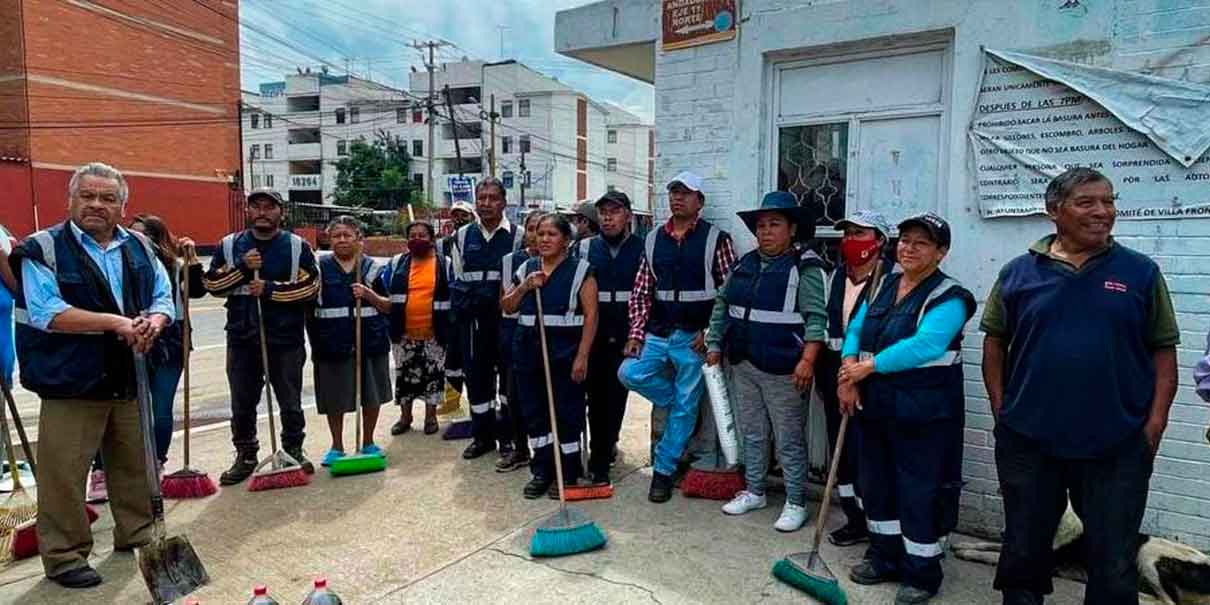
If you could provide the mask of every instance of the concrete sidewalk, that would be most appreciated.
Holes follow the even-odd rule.
[[[527,555],[531,526],[558,508],[551,500],[525,501],[520,494],[528,472],[494,473],[495,455],[466,463],[459,455],[466,441],[448,442],[415,431],[396,439],[386,432],[398,411],[385,409],[377,437],[389,455],[386,473],[334,479],[321,470],[308,487],[251,494],[242,484],[203,500],[169,502],[169,532],[187,534],[205,563],[213,582],[195,594],[203,604],[246,603],[254,584],[265,583],[282,604],[300,603],[314,576],[325,575],[347,604],[380,603],[637,603],[803,603],[811,600],[771,578],[770,565],[785,553],[806,549],[811,529],[783,535],[771,529],[783,500],[776,494],[767,509],[741,517],[724,517],[717,502],[682,498],[678,492],[670,503],[657,506],[646,501],[649,403],[633,396],[621,446],[625,462],[615,469],[617,493],[613,499],[582,505],[608,535],[609,545],[602,551],[560,559],[534,560]],[[105,584],[87,591],[67,591],[44,579],[38,558],[21,561],[0,572],[0,602],[24,605],[149,602],[132,554],[113,553],[109,507],[101,507],[105,516],[93,527],[96,544],[93,563],[105,577]],[[945,562],[947,577],[937,605],[999,602],[991,588],[992,568],[950,558]],[[859,560],[864,548],[837,549],[825,544],[824,557],[848,594],[850,603],[892,603],[895,586],[859,587],[846,580],[847,569]],[[230,461],[229,433],[224,425],[194,435],[195,464],[216,478]],[[308,452],[316,460],[329,444],[324,423],[312,410],[308,418]],[[1082,586],[1058,580],[1052,604],[1079,604]],[[261,421],[262,455],[268,454],[267,421]],[[179,459],[172,459],[168,471],[179,468]]]

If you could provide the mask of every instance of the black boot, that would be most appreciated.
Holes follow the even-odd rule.
[[[668,501],[671,497],[674,484],[674,477],[670,475],[666,475],[654,471],[648,497],[649,501],[655,503],[663,503]]]
[[[314,474],[315,471],[313,463],[306,457],[305,453],[301,447],[295,448],[286,448],[286,453],[297,461],[304,472],[309,475]]]
[[[224,486],[236,485],[247,479],[254,471],[257,465],[257,455],[255,451],[249,451],[245,452],[237,452],[235,459],[230,468],[222,473],[220,477],[220,484]]]
[[[527,499],[537,499],[547,494],[550,488],[554,483],[553,479],[549,479],[538,476],[533,476],[529,482],[523,487],[523,496]]]

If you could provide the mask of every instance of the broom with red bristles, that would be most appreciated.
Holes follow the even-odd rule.
[[[4,406],[0,406],[0,429],[3,433],[0,437],[3,443],[13,481],[13,490],[0,505],[0,563],[5,563],[15,558],[14,546],[22,527],[36,519],[38,510],[35,502],[26,491],[21,481],[19,469],[17,468],[15,450],[9,432],[7,418]]]
[[[275,412],[269,374],[269,363],[267,341],[264,324],[263,304],[258,296],[256,302],[258,314],[258,328],[265,388],[268,404],[268,414],[270,426],[270,436],[273,452],[270,456],[259,463],[249,483],[248,491],[261,491],[302,486],[310,483],[310,476],[305,473],[299,462],[282,449],[278,448]],[[254,280],[260,280],[258,269],[254,273]]]
[[[181,470],[164,476],[161,481],[161,491],[164,498],[171,499],[181,499],[202,498],[215,494],[219,489],[206,473],[190,468],[190,435],[191,423],[190,368],[191,346],[191,327],[189,307],[189,286],[188,269],[191,257],[185,260],[185,278],[180,280],[182,311],[182,347],[184,402],[183,466]]]

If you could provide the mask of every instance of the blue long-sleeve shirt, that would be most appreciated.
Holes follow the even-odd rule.
[[[961,299],[951,299],[940,304],[925,313],[915,334],[888,347],[874,356],[875,371],[879,373],[893,373],[912,369],[939,358],[944,354],[967,320],[965,304]],[[858,355],[860,336],[869,305],[864,302],[848,326],[842,351],[844,358]]]
[[[46,265],[25,258],[21,264],[23,286],[30,324],[41,330],[47,330],[55,317],[71,307],[63,300],[55,274]],[[119,307],[124,308],[124,277],[121,245],[132,237],[123,227],[117,227],[115,236],[104,249],[89,235],[77,227],[73,222],[69,222],[70,231],[103,274]],[[158,258],[151,258],[155,273],[153,299],[149,314],[161,313],[170,320],[175,316],[175,307],[167,271]]]

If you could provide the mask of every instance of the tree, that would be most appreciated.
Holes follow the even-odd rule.
[[[378,210],[396,210],[404,207],[412,197],[413,186],[409,177],[411,159],[407,151],[407,141],[392,135],[384,130],[379,130],[372,145],[360,139],[351,143],[347,155],[336,162],[337,174],[336,186],[331,198],[336,205],[367,207]]]

